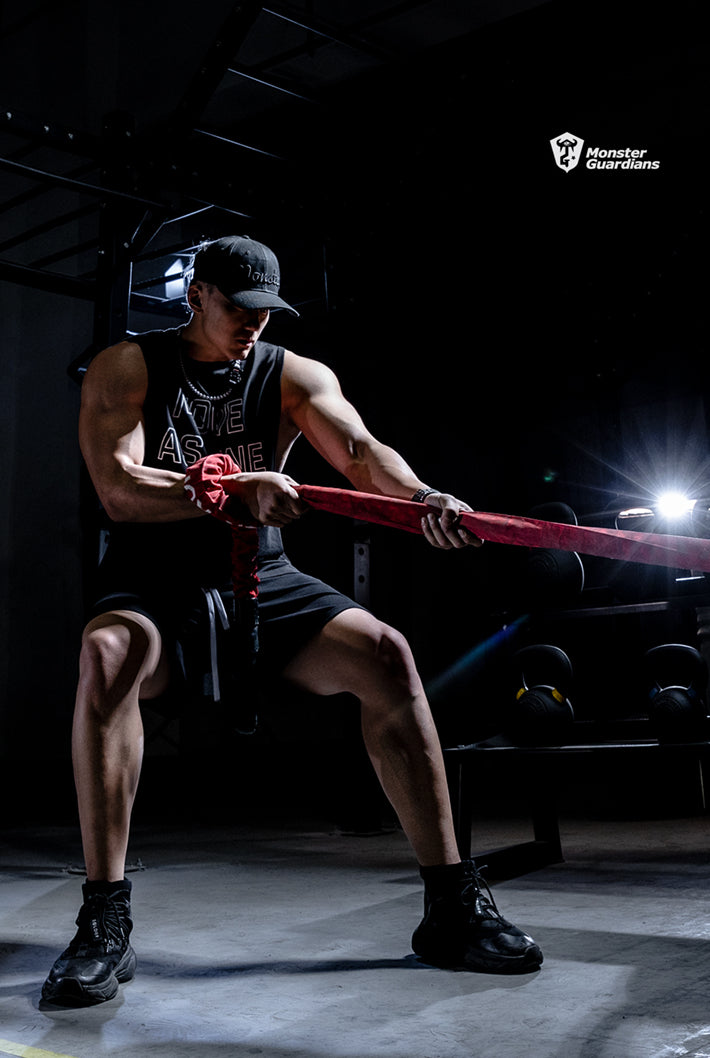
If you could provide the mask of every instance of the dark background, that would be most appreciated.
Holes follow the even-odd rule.
[[[300,306],[301,320],[273,317],[270,338],[328,362],[378,438],[397,447],[423,478],[485,510],[525,513],[538,504],[563,500],[584,523],[612,525],[614,510],[650,501],[659,488],[673,484],[709,496],[704,299],[706,276],[707,69],[698,3],[349,3],[278,4],[273,10],[310,24],[311,30],[259,13],[233,58],[234,66],[272,77],[316,102],[264,94],[253,81],[231,76],[206,90],[199,75],[232,5],[38,3],[4,14],[2,69],[2,390],[3,501],[0,534],[3,585],[0,752],[8,788],[31,787],[40,808],[71,801],[68,741],[82,612],[82,574],[95,542],[80,515],[81,474],[75,435],[81,365],[104,338],[181,321],[179,305],[142,299],[140,283],[165,272],[166,255],[207,236],[244,231],[271,244],[282,259],[283,294]],[[520,571],[521,556],[495,546],[464,553],[436,553],[405,533],[371,530],[371,595],[374,611],[407,632],[428,683],[496,631]],[[695,612],[688,617],[599,621],[561,636],[581,675],[576,693],[582,713],[639,711],[644,693],[640,659],[646,646],[672,639],[694,642]],[[340,768],[344,724],[330,708],[308,704],[298,725],[280,701],[267,733],[228,750],[241,775],[256,758],[266,775],[258,798],[279,800],[294,760],[309,761],[326,745],[324,777]],[[23,166],[157,199],[170,222],[133,259],[134,293],[126,319],[105,298],[121,267],[106,277],[99,255],[107,223],[123,235],[144,223],[146,204],[107,202],[33,176]],[[330,516],[312,515],[290,533],[286,543],[297,562],[351,592],[354,527]],[[435,701],[444,736],[458,742],[487,728],[507,690],[505,666],[491,678],[479,665]],[[549,139],[568,131],[599,147],[635,147],[661,163],[657,171],[561,171],[554,163]],[[667,574],[585,561],[586,587],[623,602],[665,593]],[[178,736],[154,719],[152,776],[174,759],[186,767]],[[333,472],[302,444],[288,469],[298,480],[340,485]],[[118,124],[133,131],[118,142],[101,130]],[[97,164],[79,173],[76,143]],[[193,132],[197,124],[248,150]]]

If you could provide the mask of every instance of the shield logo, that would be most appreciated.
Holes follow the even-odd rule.
[[[581,156],[584,140],[567,132],[553,138],[550,142],[557,166],[567,173],[577,166]]]

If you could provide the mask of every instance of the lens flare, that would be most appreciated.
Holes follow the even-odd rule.
[[[680,518],[689,513],[695,505],[696,501],[688,499],[688,497],[679,491],[670,491],[659,495],[656,504],[658,513],[661,517],[671,520]]]

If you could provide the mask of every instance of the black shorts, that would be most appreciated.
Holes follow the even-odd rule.
[[[364,609],[359,604],[317,578],[304,574],[294,567],[284,554],[261,561],[259,568],[258,615],[259,667],[273,676],[281,673],[293,656],[334,617],[345,610],[353,608]],[[185,637],[187,631],[204,624],[208,619],[203,586],[186,583],[177,575],[174,582],[150,582],[146,576],[143,583],[132,588],[124,579],[119,589],[115,568],[110,576],[100,576],[101,593],[91,610],[90,618],[114,610],[127,610],[143,614],[157,626],[170,655],[174,654],[174,645]],[[223,600],[227,613],[231,613],[232,597],[231,587],[224,584],[215,586]]]

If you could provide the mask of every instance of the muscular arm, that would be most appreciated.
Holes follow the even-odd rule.
[[[357,490],[409,499],[423,484],[406,462],[394,449],[381,443],[370,433],[356,409],[345,398],[335,375],[323,364],[287,353],[284,366],[283,397],[284,411],[312,445],[331,465],[346,477]]]
[[[282,385],[284,413],[328,462],[348,479],[357,490],[411,500],[415,492],[425,486],[398,452],[380,442],[369,432],[357,411],[345,398],[335,375],[325,365],[286,353]],[[457,525],[458,515],[471,507],[448,494],[437,492],[426,499],[433,509],[422,521],[423,534],[432,545],[445,548],[481,545],[479,539]]]
[[[98,354],[90,366],[83,381],[79,428],[80,447],[95,489],[109,517],[116,521],[164,522],[204,516],[184,494],[184,476],[180,473],[143,466],[144,450],[143,404],[147,388],[147,373],[141,350],[135,343],[122,342]]]

